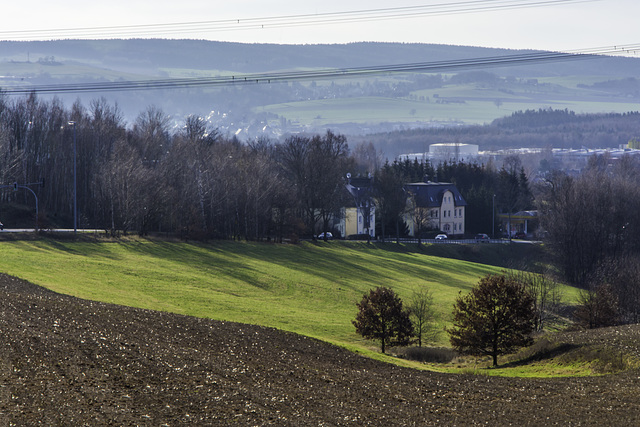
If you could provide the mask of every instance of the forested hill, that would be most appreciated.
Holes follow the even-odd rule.
[[[487,124],[518,111],[549,109],[592,113],[624,113],[637,110],[640,100],[640,58],[588,56],[557,62],[530,62],[507,66],[476,68],[474,58],[495,63],[497,57],[530,54],[534,52],[447,45],[360,42],[347,44],[302,45],[250,44],[193,40],[131,39],[118,40],[0,41],[0,88],[12,100],[11,93],[34,90],[41,99],[51,101],[54,96],[65,105],[89,106],[98,98],[116,106],[127,123],[131,124],[152,105],[170,116],[173,128],[182,126],[185,118],[194,115],[202,117],[209,128],[244,141],[265,137],[279,140],[291,134],[336,132],[348,136],[353,147],[363,135],[374,134],[369,140],[377,141],[387,156],[424,150],[426,144],[434,142],[474,142],[484,148],[514,146],[615,146],[639,135],[628,118],[606,117],[602,120],[617,122],[613,126],[588,118],[582,123],[570,122],[572,127],[568,136],[550,128],[538,133],[525,129],[509,130],[497,123],[487,127],[462,129],[462,125]],[[283,81],[256,81],[250,84],[220,83],[217,79],[223,76],[357,67],[364,68],[417,63],[447,63],[448,69],[351,76]],[[120,82],[165,81],[187,81],[194,78],[204,79],[205,83],[187,87],[173,83],[151,90],[121,90]],[[110,89],[85,91],[86,85],[105,84]],[[390,133],[395,129],[440,129]],[[575,132],[589,133],[582,139]],[[454,62],[465,67],[450,67]]]
[[[619,114],[614,113],[600,114],[579,114],[566,110],[540,109],[515,112],[509,116],[495,120],[490,124],[483,126],[448,127],[433,129],[417,129],[378,134],[352,138],[352,142],[368,141],[386,153],[413,153],[428,150],[428,145],[435,143],[461,143],[478,144],[482,150],[528,147],[579,148],[614,148],[640,137],[640,113],[634,112]]]
[[[167,67],[189,69],[224,70],[249,73],[301,68],[335,68],[422,62],[431,62],[521,54],[533,52],[514,50],[431,44],[366,42],[343,44],[298,45],[252,44],[198,40],[128,39],[124,40],[69,40],[47,41],[0,41],[0,61],[37,61],[42,58],[54,58],[64,61],[76,61],[124,71],[152,73]],[[595,75],[617,77],[628,77],[636,74],[640,59],[603,57],[599,59],[590,59],[586,67],[583,60],[557,63],[540,63],[533,65],[501,68],[501,74],[518,76],[569,75]]]

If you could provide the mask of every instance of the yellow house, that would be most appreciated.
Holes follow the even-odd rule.
[[[345,207],[343,210],[342,221],[335,227],[346,237],[352,235],[360,235],[369,234],[372,238],[375,237],[375,218],[375,207],[372,208],[369,230],[365,226],[365,216],[357,207]]]
[[[335,224],[335,228],[345,237],[352,235],[368,235],[373,239],[375,236],[375,207],[372,195],[372,178],[352,178],[348,175],[348,181],[346,188],[350,195],[348,205],[343,208],[340,220]]]
[[[424,232],[435,231],[441,232],[451,235],[464,235],[465,229],[466,202],[453,183],[428,182],[408,183],[403,187],[408,194],[407,209],[404,219],[409,229],[409,234],[415,237],[421,236]]]

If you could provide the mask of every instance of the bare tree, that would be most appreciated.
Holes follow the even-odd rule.
[[[620,323],[636,323],[640,322],[640,257],[636,254],[630,254],[622,256],[612,256],[601,262],[596,270],[591,277],[590,281],[592,290],[598,286],[607,284],[617,301],[617,310],[618,314],[617,321]]]
[[[344,178],[350,166],[348,145],[344,136],[328,132],[323,136],[318,135],[311,138],[297,136],[291,137],[278,147],[278,158],[285,177],[290,180],[296,192],[302,217],[306,225],[308,233],[315,235],[317,223],[321,224],[322,231],[328,231],[329,222],[344,204]]]
[[[610,257],[619,257],[639,249],[640,229],[637,219],[637,213],[640,209],[640,193],[638,182],[623,176],[617,177],[594,161],[592,166],[576,178],[561,174],[554,174],[548,181],[547,193],[540,202],[540,218],[542,227],[548,232],[548,241],[555,254],[561,271],[569,282],[586,288],[590,277],[603,259]]]
[[[170,136],[169,132],[170,118],[160,109],[154,106],[150,106],[138,115],[132,129],[133,136],[135,137],[135,143],[143,160],[150,163],[159,161],[166,155],[170,147]]]
[[[535,329],[540,332],[545,326],[549,319],[551,319],[557,311],[561,303],[562,297],[562,293],[559,283],[555,280],[547,273],[541,274],[530,272],[514,270],[506,273],[525,286],[528,291],[534,298],[535,322]]]
[[[355,147],[352,151],[352,156],[354,160],[354,165],[355,167],[354,172],[358,174],[365,175],[369,173],[373,173],[378,170],[379,170],[383,162],[383,157],[381,153],[379,153],[371,142],[361,142],[355,146]]]
[[[618,301],[612,289],[611,285],[605,283],[593,286],[591,289],[581,290],[578,299],[578,306],[574,314],[577,320],[581,325],[590,329],[608,326],[612,326],[617,324],[618,308]]]
[[[434,306],[434,299],[431,291],[427,289],[423,289],[414,292],[408,305],[411,318],[414,328],[414,333],[418,340],[418,344],[421,348],[423,340],[426,342],[435,342],[440,332],[437,325],[438,316]]]

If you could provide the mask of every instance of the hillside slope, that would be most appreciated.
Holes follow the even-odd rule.
[[[588,56],[559,61],[515,61],[503,66],[504,57],[528,57],[533,51],[513,50],[431,44],[362,42],[358,43],[303,45],[251,44],[194,40],[131,39],[127,40],[69,40],[24,42],[0,41],[0,88],[7,90],[38,90],[41,97],[51,99],[54,95],[69,105],[80,99],[84,106],[103,96],[110,104],[117,104],[128,122],[133,123],[138,115],[153,104],[172,117],[176,128],[181,128],[184,117],[194,114],[207,118],[213,128],[242,139],[266,136],[276,139],[288,134],[304,132],[324,133],[327,128],[348,135],[360,135],[397,130],[487,123],[516,111],[551,107],[579,112],[627,112],[637,109],[638,94],[617,93],[618,87],[638,77],[638,58]],[[393,64],[438,64],[429,71],[379,72],[370,75],[296,78],[274,81],[269,78],[257,79],[265,74],[334,69],[380,67],[384,70]],[[180,85],[151,90],[111,91],[121,82],[173,79],[218,79],[232,75],[240,80],[209,82],[186,88]],[[107,82],[110,90],[70,91],[75,86]],[[483,64],[478,72],[477,59],[497,65]],[[244,74],[247,84],[238,84]]]
[[[0,41],[0,61],[37,61],[42,58],[53,57],[62,61],[74,61],[97,65],[101,67],[152,74],[163,68],[175,68],[209,70],[226,70],[249,73],[302,68],[335,68],[425,62],[432,62],[526,54],[534,51],[431,44],[365,42],[342,44],[290,45],[268,44],[253,44],[196,40],[142,39],[121,40],[66,40],[44,41]],[[501,67],[501,74],[520,76],[596,75],[616,77],[627,77],[637,74],[638,58],[604,57],[590,60],[587,67],[582,60],[556,63],[543,63],[513,67]]]
[[[448,375],[417,371],[377,362],[314,340],[266,328],[213,321],[85,301],[53,293],[2,274],[0,283],[0,424],[4,425],[270,425],[416,425],[539,424],[637,425],[640,421],[639,372],[600,377],[542,380],[509,379],[467,375]],[[638,352],[640,329],[636,326],[613,331],[620,342]],[[575,334],[574,343],[582,338]]]

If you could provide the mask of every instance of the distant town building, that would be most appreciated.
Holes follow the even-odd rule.
[[[446,161],[450,162],[465,161],[471,161],[478,157],[479,151],[478,152],[479,146],[475,144],[447,143],[437,143],[429,145],[429,151],[424,153],[420,153],[402,154],[397,158],[402,161],[406,160],[422,162],[428,160],[433,164],[440,163]]]
[[[477,157],[479,152],[479,146],[475,144],[445,143],[438,143],[429,145],[429,156],[430,160],[445,161],[468,161]]]
[[[490,161],[499,166],[507,158],[511,156],[517,156],[524,159],[528,156],[534,156],[538,162],[543,159],[552,160],[563,169],[580,170],[587,162],[589,158],[595,155],[606,156],[611,163],[615,163],[624,156],[640,156],[640,149],[629,147],[628,143],[618,148],[602,148],[590,149],[586,148],[572,149],[544,148],[514,148],[497,150],[479,151],[478,145],[470,144],[438,143],[429,145],[429,152],[421,153],[400,154],[397,159],[401,161],[408,160],[422,162],[427,160],[432,164],[436,165],[445,161],[453,161],[476,162],[480,164],[486,164]]]

